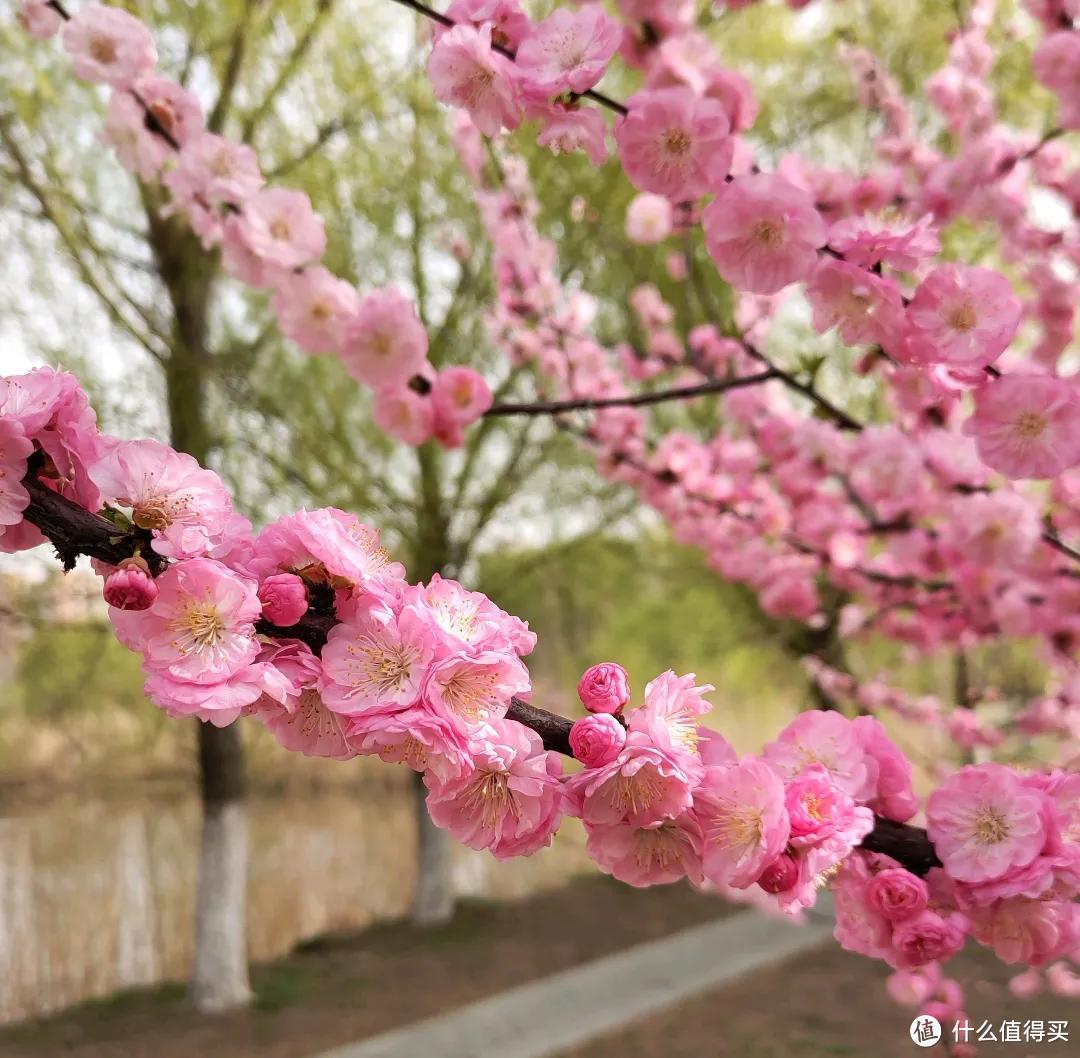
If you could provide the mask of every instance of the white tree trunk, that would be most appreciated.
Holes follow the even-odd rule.
[[[195,959],[191,984],[191,998],[197,1009],[204,1012],[222,1011],[246,1005],[251,999],[246,953],[246,915],[247,820],[243,801],[205,804],[196,903]]]
[[[454,913],[456,895],[454,882],[450,835],[435,826],[427,810],[425,798],[426,790],[420,774],[416,774],[413,789],[414,804],[418,833],[418,882],[412,910],[412,921],[418,925],[428,926],[447,922]]]

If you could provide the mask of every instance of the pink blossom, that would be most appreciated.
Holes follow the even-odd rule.
[[[566,786],[569,810],[589,824],[609,825],[622,822],[645,827],[676,817],[690,807],[692,799],[691,780],[670,757],[649,743],[640,733],[630,733],[621,754],[604,767],[585,769],[568,780]]]
[[[580,700],[587,710],[592,713],[619,713],[630,700],[630,688],[628,674],[623,667],[613,662],[603,662],[588,668],[579,680],[577,690]]]
[[[103,589],[104,598],[107,604],[120,610],[140,611],[148,609],[152,606],[158,595],[158,586],[148,572],[134,561],[129,561],[118,568],[106,577]]]
[[[1077,904],[1067,901],[1044,901],[1018,897],[996,902],[987,907],[970,909],[971,935],[980,943],[993,949],[999,959],[1008,965],[1025,964],[1038,967],[1059,959],[1072,950],[1080,940],[1080,919],[1077,915]]]
[[[17,15],[18,20],[28,34],[36,39],[43,40],[53,37],[59,30],[62,24],[62,19],[58,12],[44,0],[21,0],[20,9]]]
[[[870,716],[858,716],[851,723],[864,753],[872,788],[867,803],[868,807],[877,814],[898,822],[908,822],[919,810],[919,801],[913,788],[911,763],[889,737],[880,721]]]
[[[458,727],[419,704],[394,713],[371,713],[349,718],[346,722],[350,741],[361,754],[377,756],[386,763],[403,764],[417,772],[431,772],[443,778],[457,777],[472,772],[473,766],[469,743]]]
[[[554,105],[530,108],[530,117],[537,117],[543,126],[537,137],[537,143],[550,149],[554,155],[573,153],[578,150],[583,151],[594,166],[599,167],[604,163],[608,155],[606,136],[607,127],[602,114],[596,107],[576,106]]]
[[[805,768],[785,785],[785,804],[790,822],[790,844],[796,848],[820,844],[828,839],[839,839],[852,846],[858,843],[873,826],[872,812],[865,808],[856,806],[850,795],[834,783],[831,774],[823,764],[814,763]]]
[[[492,28],[486,23],[477,28],[467,25],[457,25],[438,39],[429,58],[427,71],[436,98],[448,105],[466,109],[478,129],[486,135],[494,136],[504,128],[516,129],[521,119],[520,91],[514,66],[508,59],[491,49]]]
[[[885,958],[891,948],[892,930],[890,922],[868,898],[868,887],[872,877],[865,855],[856,853],[843,862],[831,884],[831,888],[834,895],[836,919],[834,937],[845,950],[873,958]]]
[[[880,277],[847,262],[825,257],[816,267],[807,283],[806,293],[813,310],[813,326],[820,334],[835,327],[846,345],[875,344],[890,345],[902,330],[904,313],[900,290],[894,280]]]
[[[959,952],[965,944],[967,922],[963,915],[956,914],[945,916],[931,910],[924,910],[895,924],[892,939],[892,951],[885,957],[890,965],[897,969],[908,970],[936,962],[944,962]]]
[[[477,27],[490,22],[493,43],[512,49],[516,49],[532,28],[531,20],[522,10],[517,0],[452,0],[445,14],[456,23],[464,23]],[[443,26],[435,25],[435,39],[441,38],[447,31]]]
[[[1014,772],[996,763],[964,767],[950,777],[930,795],[927,807],[928,834],[950,877],[962,882],[979,883],[1001,878],[1009,872],[1027,866],[1041,851],[1045,841],[1044,796],[1023,788]]]
[[[671,200],[664,196],[647,193],[641,193],[634,197],[627,208],[625,225],[628,238],[635,243],[642,245],[653,245],[666,239],[673,229],[673,212]]]
[[[887,979],[886,988],[890,997],[898,1004],[911,1007],[922,1007],[937,990],[941,976],[940,968],[934,963],[910,970],[897,970]]]
[[[262,607],[263,616],[272,623],[281,627],[288,627],[296,624],[308,610],[309,605],[307,591],[302,579],[294,574],[285,572],[273,575],[265,579],[259,586],[258,594]]]
[[[639,189],[664,195],[675,201],[692,200],[719,188],[731,165],[732,149],[729,124],[722,105],[714,100],[698,97],[686,87],[639,91],[627,101],[628,114],[617,121],[614,133],[623,167],[632,184]]]
[[[441,369],[432,385],[431,398],[436,436],[445,443],[448,434],[447,427],[463,429],[473,424],[491,407],[493,400],[491,390],[482,376],[473,369],[460,365]]]
[[[332,628],[322,654],[324,673],[322,696],[328,708],[349,717],[375,711],[392,712],[414,704],[419,698],[429,664],[435,654],[432,637],[413,616],[374,596],[364,596],[352,609],[350,616]]]
[[[871,877],[866,885],[866,897],[869,904],[886,919],[894,922],[909,918],[926,908],[929,897],[927,886],[923,880],[905,869],[897,867],[881,871]]]
[[[875,216],[855,215],[839,220],[829,228],[828,245],[842,255],[850,264],[866,269],[883,264],[900,271],[913,272],[924,262],[933,258],[940,250],[940,243],[933,225],[933,218],[929,214],[923,216],[914,226],[903,230]]]
[[[1032,56],[1032,69],[1037,80],[1059,96],[1060,108],[1058,120],[1060,125],[1068,129],[1080,127],[1080,99],[1075,89],[1080,75],[1080,41],[1073,30],[1060,30],[1044,37]]]
[[[157,62],[157,52],[150,32],[144,23],[120,8],[95,4],[80,6],[63,28],[62,39],[65,50],[72,56],[74,73],[83,80],[111,85],[115,88],[128,88],[136,79],[150,71]]]
[[[990,364],[1005,351],[1015,334],[1021,318],[1022,308],[1007,279],[993,270],[950,263],[935,268],[919,286],[907,310],[907,317],[910,328],[907,345],[908,354],[925,363],[942,363],[961,368],[978,368]]]
[[[694,809],[701,824],[704,836],[703,868],[705,876],[712,884],[746,888],[754,883],[785,848],[790,831],[790,824],[784,801],[784,788],[779,776],[766,763],[747,756],[741,763],[707,769],[705,777],[694,793]]]
[[[586,848],[590,857],[602,871],[627,884],[638,887],[673,883],[687,877],[696,883],[701,882],[701,830],[693,813],[686,812],[676,818],[645,827],[624,823],[586,826]]]
[[[439,716],[447,718],[464,730],[484,721],[505,715],[513,696],[528,694],[531,686],[527,669],[514,654],[506,652],[491,651],[471,653],[450,654],[432,666],[423,685],[424,700]]]
[[[602,767],[610,763],[618,756],[626,742],[626,729],[612,714],[596,713],[577,720],[572,726],[569,737],[570,746],[575,758],[590,768]]]
[[[618,49],[621,33],[618,23],[607,14],[599,4],[587,4],[577,11],[564,7],[557,7],[550,15],[534,26],[518,47],[515,59],[526,90],[541,96],[550,97],[569,92],[580,94],[595,86],[603,76],[607,65]]]
[[[698,741],[698,718],[711,710],[711,705],[702,696],[714,689],[711,685],[696,686],[694,673],[678,676],[670,669],[646,684],[643,706],[629,715],[629,730],[642,732],[654,744],[680,761],[685,770],[693,770],[696,764]]]
[[[159,554],[176,559],[190,558],[208,554],[223,542],[232,524],[233,514],[229,495],[217,474],[203,468],[191,457],[152,439],[114,442],[91,468],[91,475],[106,502],[130,509],[134,525],[153,532],[152,548]]]
[[[756,884],[765,892],[774,896],[788,891],[797,884],[799,873],[798,863],[793,856],[787,853],[783,853],[770,863],[756,880]]]
[[[267,188],[259,191],[247,199],[241,212],[227,221],[225,228],[226,248],[235,240],[237,249],[241,254],[246,251],[265,271],[261,285],[276,282],[282,272],[299,268],[321,257],[325,249],[326,241],[323,219],[313,211],[308,197],[303,191],[281,188]],[[246,282],[246,278],[235,268],[232,272]],[[241,257],[233,257],[234,264],[240,265]],[[228,268],[230,259],[227,252],[225,263]]]
[[[814,764],[823,765],[831,775],[833,782],[858,802],[866,797],[871,776],[857,731],[852,722],[837,712],[814,711],[802,712],[781,732],[778,738],[764,747],[762,758],[786,780],[794,779],[805,768]]]
[[[1029,499],[1017,492],[1001,489],[988,494],[982,493],[957,498],[952,504],[947,532],[950,541],[963,557],[982,566],[1004,568],[1015,567],[1028,559],[1041,537],[1042,528],[1037,509]]]
[[[0,416],[0,536],[4,535],[5,527],[19,525],[23,520],[23,513],[29,504],[29,494],[21,482],[27,472],[27,460],[34,450],[33,442],[28,439],[15,421]]]
[[[1056,996],[1071,998],[1080,998],[1080,976],[1064,962],[1055,962],[1046,969],[1046,981],[1050,993]]]
[[[817,249],[826,242],[826,228],[809,194],[776,173],[739,176],[722,188],[703,214],[706,244],[721,276],[737,289],[763,294],[771,294],[808,276],[817,263]]]
[[[1008,478],[1052,478],[1080,462],[1080,398],[1072,381],[1045,375],[1030,375],[1011,373],[975,392],[975,412],[965,425],[965,432],[974,436],[979,456],[985,464]]]
[[[289,273],[278,283],[272,305],[283,332],[307,353],[339,353],[344,345],[346,332],[357,311],[359,297],[354,287],[321,266],[306,269],[299,273]]]
[[[434,415],[430,396],[419,394],[407,385],[392,384],[378,389],[374,399],[372,417],[376,425],[392,437],[406,444],[418,446],[431,439],[434,427]]]
[[[544,751],[539,735],[515,721],[496,719],[479,733],[470,746],[474,769],[457,777],[444,777],[430,770],[424,776],[429,789],[428,807],[434,822],[470,848],[488,850],[498,859],[529,855],[550,844],[561,817],[561,761],[556,753]]]
[[[412,301],[394,286],[372,290],[363,297],[348,326],[342,358],[348,373],[366,385],[374,387],[385,387],[404,383],[417,374],[425,363],[428,349],[428,338]]]

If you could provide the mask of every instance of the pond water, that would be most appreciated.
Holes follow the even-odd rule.
[[[194,890],[199,842],[199,809],[194,798],[161,797],[125,803],[114,800],[56,804],[0,819],[0,1024],[47,1013],[78,1001],[123,989],[187,977],[192,954]],[[256,961],[281,956],[305,938],[407,914],[416,881],[416,834],[409,789],[381,789],[375,794],[336,790],[249,799],[250,838],[248,940],[250,958]],[[488,855],[455,848],[455,882],[460,894],[510,899],[559,884],[587,867],[579,828],[566,826],[553,847],[534,857],[500,864]]]

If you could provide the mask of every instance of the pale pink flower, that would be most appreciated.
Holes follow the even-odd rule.
[[[109,606],[122,610],[139,611],[148,609],[152,606],[158,595],[158,587],[155,581],[146,570],[133,562],[122,563],[120,567],[106,576],[102,595]]]
[[[370,291],[363,297],[348,326],[342,359],[349,374],[367,386],[380,387],[403,384],[419,372],[426,362],[428,339],[413,302],[393,285]]]
[[[27,460],[34,450],[34,446],[14,420],[0,417],[0,536],[4,536],[4,527],[17,525],[23,521],[23,513],[29,504],[29,494],[21,482],[27,472]]]
[[[605,825],[626,822],[634,826],[649,826],[682,814],[692,803],[691,780],[673,759],[651,744],[640,733],[630,733],[621,754],[604,767],[585,769],[566,782],[569,810],[589,824]]]
[[[491,651],[448,655],[431,667],[423,685],[424,702],[439,715],[448,718],[465,731],[482,722],[505,715],[512,697],[528,693],[531,685],[527,669],[513,653]]]
[[[890,998],[900,1005],[912,1007],[922,1007],[940,987],[942,974],[940,968],[935,963],[930,965],[910,970],[899,970],[890,975],[886,983],[886,988]]]
[[[577,720],[572,726],[569,737],[569,741],[574,757],[588,768],[602,767],[610,763],[618,756],[626,742],[626,729],[615,716],[604,713],[596,713]]]
[[[1046,839],[1044,794],[1023,787],[1013,771],[996,763],[961,768],[931,794],[927,806],[927,828],[930,839],[949,876],[958,881],[973,883],[992,881],[1030,864],[1041,851]]]
[[[478,420],[492,405],[493,396],[488,385],[482,376],[473,369],[460,365],[443,368],[436,376],[431,388],[431,399],[434,417],[436,435],[440,435],[442,423],[450,423],[461,428],[466,428]]]
[[[626,234],[631,241],[641,245],[650,245],[658,243],[666,239],[673,229],[673,211],[671,200],[664,196],[641,192],[632,199],[627,209],[625,222]]]
[[[942,915],[928,909],[894,924],[891,949],[885,960],[896,969],[907,970],[933,963],[945,962],[962,949],[966,939],[967,921],[962,914]]]
[[[980,943],[993,949],[999,959],[1008,965],[1023,964],[1038,967],[1057,960],[1073,950],[1080,940],[1080,919],[1077,915],[1078,905],[1070,901],[1033,900],[1017,897],[996,902],[987,907],[974,907],[969,912],[972,936]]]
[[[1008,985],[1010,993],[1018,998],[1025,999],[1030,999],[1042,992],[1043,984],[1043,977],[1039,970],[1033,968],[1024,971],[1010,978]]]
[[[853,215],[837,221],[829,228],[828,245],[843,256],[850,264],[869,269],[881,263],[899,271],[911,272],[940,252],[940,242],[933,226],[933,217],[927,213],[911,227],[899,228],[874,215]]]
[[[822,764],[831,774],[833,782],[857,801],[865,800],[872,777],[867,768],[866,757],[856,729],[851,721],[837,712],[812,710],[799,714],[780,734],[777,739],[765,745],[762,756],[785,780],[793,779],[806,768],[814,764]]]
[[[234,232],[242,247],[247,251],[277,279],[280,272],[299,268],[321,257],[325,249],[326,239],[323,219],[313,210],[308,196],[302,191],[283,188],[267,188],[257,192],[245,201],[241,212],[226,223],[226,239]]]
[[[1037,507],[1029,499],[1017,492],[1000,489],[988,494],[982,493],[955,498],[951,506],[951,517],[946,529],[949,541],[964,557],[983,566],[1005,568],[1014,567],[1028,559],[1041,537],[1042,528]]]
[[[1076,87],[1080,77],[1080,41],[1073,30],[1060,30],[1044,37],[1032,56],[1031,65],[1035,78],[1059,97],[1060,107],[1058,122],[1065,128],[1080,128],[1080,99]]]
[[[308,610],[309,606],[307,590],[302,579],[292,573],[284,572],[267,577],[259,586],[258,595],[262,606],[263,616],[272,623],[281,627],[288,627],[296,624]]]
[[[898,822],[908,822],[919,810],[919,800],[914,791],[912,777],[912,765],[887,734],[881,722],[870,716],[858,716],[851,723],[865,755],[870,781],[866,802],[868,807],[877,814]]]
[[[832,258],[826,258],[818,263],[806,285],[806,295],[813,309],[813,326],[820,334],[835,327],[846,344],[890,344],[903,329],[904,312],[900,289],[893,280],[877,276],[863,268]]]
[[[588,4],[576,11],[559,6],[550,15],[534,26],[518,47],[515,58],[525,90],[547,98],[568,92],[580,94],[595,86],[603,76],[609,62],[619,47],[621,32],[618,22],[605,13],[600,4]]]
[[[418,702],[429,664],[434,656],[434,644],[428,631],[407,612],[397,612],[394,606],[374,596],[364,596],[356,604],[348,618],[332,628],[322,654],[324,673],[322,696],[328,708],[349,717],[375,711],[397,711]]]
[[[884,869],[872,876],[866,885],[866,897],[869,904],[886,919],[894,922],[909,918],[926,908],[929,901],[929,893],[925,881],[902,867]]]
[[[530,729],[513,721],[498,719],[485,726],[470,745],[474,769],[457,777],[444,777],[429,769],[424,778],[429,790],[427,802],[433,821],[470,848],[490,851],[498,860],[531,854],[549,845],[562,815],[561,765],[558,755],[544,750],[540,737]]]
[[[532,22],[522,10],[517,0],[452,0],[445,14],[456,23],[464,23],[478,27],[486,23],[490,24],[493,43],[514,50],[532,29]],[[441,38],[448,30],[437,24],[434,29],[436,39]]]
[[[705,878],[713,884],[744,888],[753,884],[763,872],[785,849],[790,831],[790,824],[784,801],[784,787],[777,773],[766,763],[747,756],[741,763],[707,769],[704,779],[694,792],[694,809],[704,834],[703,867]]]
[[[154,67],[157,61],[157,52],[150,31],[143,22],[120,8],[95,4],[80,6],[63,28],[62,39],[65,50],[72,56],[74,73],[83,80],[111,85],[115,88],[125,88]]]
[[[320,266],[306,269],[298,273],[289,273],[278,283],[272,302],[272,307],[284,334],[308,353],[340,353],[344,346],[346,333],[357,312],[360,297],[351,284],[339,278],[325,268]]]
[[[207,555],[223,542],[232,524],[233,513],[229,494],[217,474],[200,466],[195,459],[155,440],[115,441],[90,470],[105,502],[130,509],[132,521],[140,528],[153,531],[152,547],[158,554],[177,559]]]
[[[577,690],[580,700],[587,710],[592,713],[619,713],[630,700],[629,676],[623,667],[613,662],[604,662],[592,666],[584,672],[578,683]]]
[[[20,9],[17,15],[17,19],[29,35],[40,40],[45,40],[54,36],[59,30],[62,24],[62,19],[58,12],[44,0],[21,0]]]
[[[698,718],[709,711],[712,705],[702,696],[715,688],[711,685],[696,686],[694,673],[677,676],[669,669],[646,685],[643,705],[629,715],[629,730],[643,732],[652,743],[682,762],[684,768],[691,769],[696,763],[698,743]]]
[[[1045,375],[1032,375],[1011,373],[977,390],[975,397],[975,411],[964,427],[966,433],[974,437],[980,459],[988,466],[1010,479],[1029,478],[1052,478],[1080,462],[1080,398],[1072,381]]]
[[[516,129],[521,121],[520,91],[514,64],[504,56],[491,50],[492,28],[486,23],[477,28],[467,25],[458,25],[440,36],[436,42],[428,61],[427,72],[436,98],[448,105],[466,109],[478,129],[486,135],[494,136],[504,129]]]
[[[295,573],[308,584],[333,589],[359,589],[368,594],[391,595],[404,580],[404,566],[393,561],[380,543],[378,531],[362,522],[353,515],[334,508],[323,508],[285,516],[263,529],[255,541],[252,555],[247,564],[250,574],[261,580],[280,572]]]
[[[674,883],[688,876],[695,884],[702,881],[701,866],[702,833],[693,812],[685,812],[676,818],[646,827],[622,823],[603,825],[586,825],[586,852],[602,871],[627,884],[639,887]]]
[[[406,444],[418,446],[431,439],[434,427],[434,415],[430,396],[418,393],[406,384],[392,384],[378,389],[374,397],[372,417],[376,425],[390,436]]]
[[[1073,999],[1080,998],[1080,975],[1065,962],[1055,962],[1046,969],[1046,982],[1050,993],[1054,995]],[[1074,958],[1077,953],[1073,952]]]
[[[602,114],[597,107],[556,105],[530,108],[529,116],[538,118],[543,126],[537,137],[537,144],[548,147],[555,155],[572,153],[579,150],[583,151],[595,167],[603,165],[608,155],[606,136],[607,127]]]
[[[1022,316],[1022,306],[1005,277],[989,269],[950,263],[935,268],[921,283],[907,309],[907,319],[910,326],[907,344],[908,353],[923,363],[946,364],[959,368],[979,368],[990,364],[1005,351],[1015,334]]]
[[[371,713],[349,718],[346,722],[350,741],[361,754],[377,756],[386,763],[403,764],[417,772],[431,772],[443,778],[457,777],[470,773],[473,767],[468,740],[457,726],[422,706],[414,706],[395,713]]]
[[[714,100],[699,97],[686,87],[639,91],[627,101],[628,114],[616,122],[614,133],[623,167],[632,184],[639,189],[664,195],[675,201],[693,200],[720,187],[730,167],[733,150],[728,120],[722,105]]]
[[[722,188],[702,215],[706,244],[721,276],[739,290],[763,294],[775,293],[789,284],[806,278],[816,265],[818,248],[826,242],[826,227],[809,193],[793,185],[780,175],[762,173],[740,176]]]
[[[855,854],[844,861],[830,885],[835,901],[835,916],[834,938],[846,950],[872,958],[884,958],[891,948],[892,930],[890,922],[868,898],[868,886],[872,878],[865,855]]]

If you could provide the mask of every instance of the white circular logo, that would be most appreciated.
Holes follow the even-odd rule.
[[[942,1032],[940,1021],[929,1015],[920,1015],[911,1022],[909,1033],[912,1040],[917,1046],[924,1048],[932,1046],[941,1040]]]

